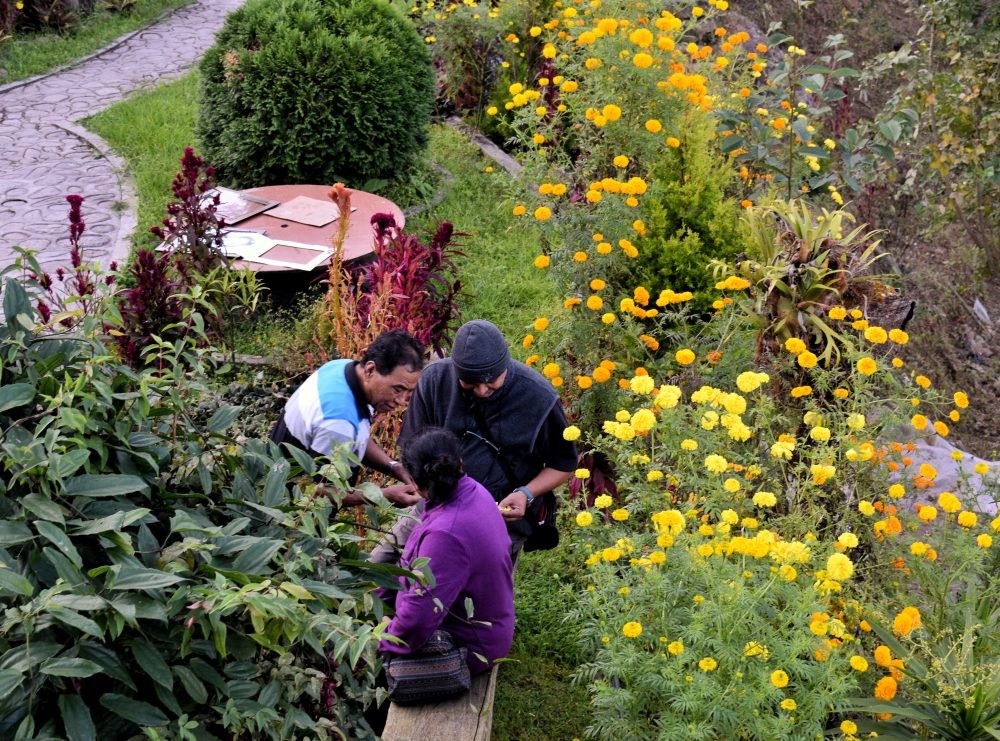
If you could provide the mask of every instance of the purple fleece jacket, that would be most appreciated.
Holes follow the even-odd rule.
[[[403,590],[395,598],[396,613],[386,632],[405,640],[405,646],[381,641],[381,652],[405,655],[419,650],[436,628],[447,630],[459,644],[468,647],[468,663],[473,674],[486,671],[495,660],[506,656],[512,644],[514,627],[514,610],[512,568],[509,552],[510,541],[504,521],[492,496],[475,479],[465,476],[458,482],[453,500],[428,509],[408,539],[400,564],[406,568],[417,557],[427,557],[435,586],[425,589],[400,577]],[[466,599],[471,599],[473,610],[471,621],[467,619]],[[483,655],[491,664],[482,663],[474,654]],[[435,597],[445,606],[443,610],[435,604]]]

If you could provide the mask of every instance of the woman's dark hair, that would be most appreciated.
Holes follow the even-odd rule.
[[[428,506],[449,501],[453,497],[458,481],[464,474],[460,443],[458,438],[449,430],[431,427],[422,431],[410,439],[404,446],[401,457],[402,464],[409,471],[418,487],[428,493]]]
[[[388,331],[380,335],[365,351],[361,359],[362,364],[373,361],[377,371],[380,375],[390,375],[398,366],[404,366],[411,371],[421,371],[424,364],[424,348],[407,332],[398,329]]]

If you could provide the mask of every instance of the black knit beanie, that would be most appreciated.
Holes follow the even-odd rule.
[[[451,356],[460,380],[470,384],[488,383],[496,378],[507,368],[510,355],[506,340],[498,328],[487,320],[472,320],[461,326],[456,334]]]

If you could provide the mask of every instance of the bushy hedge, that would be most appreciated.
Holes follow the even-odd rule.
[[[381,0],[253,0],[229,16],[214,45],[201,63],[202,83],[198,128],[207,156],[222,181],[240,188],[279,183],[344,181],[358,186],[373,178],[395,179],[410,168],[425,146],[434,96],[434,77],[430,56],[413,27],[393,7]]]

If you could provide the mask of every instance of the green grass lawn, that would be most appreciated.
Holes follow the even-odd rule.
[[[165,11],[189,4],[194,0],[138,0],[130,13],[116,13],[96,11],[85,18],[69,31],[61,33],[17,33],[11,38],[0,44],[0,84],[9,83],[44,73],[54,68],[62,66],[102,48],[124,34],[146,27]]]

